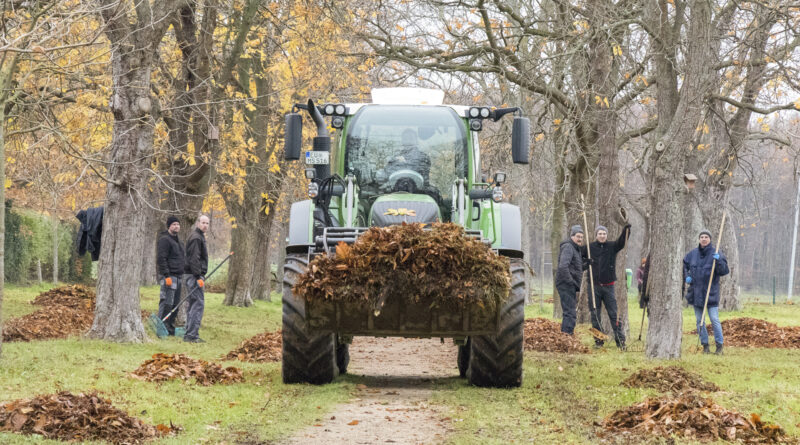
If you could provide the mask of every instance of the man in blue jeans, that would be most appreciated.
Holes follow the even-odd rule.
[[[683,269],[685,280],[689,287],[686,297],[688,301],[694,308],[698,333],[702,344],[704,354],[710,354],[708,333],[702,319],[710,278],[711,284],[707,305],[707,313],[712,325],[716,346],[715,354],[723,355],[723,334],[719,316],[718,306],[720,298],[719,278],[730,273],[726,258],[722,252],[715,253],[715,249],[711,241],[711,233],[704,228],[700,233],[698,247],[690,251],[683,260],[684,265]],[[711,275],[711,269],[715,261],[713,279]]]
[[[198,337],[204,311],[204,282],[208,264],[208,255],[205,234],[209,227],[209,218],[203,214],[198,218],[195,228],[189,236],[186,243],[186,258],[185,262],[186,284],[189,290],[186,329],[183,341],[194,343],[204,343],[205,341]]]

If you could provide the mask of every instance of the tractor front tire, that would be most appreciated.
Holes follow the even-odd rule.
[[[470,345],[469,364],[466,374],[468,381],[473,385],[483,387],[518,387],[522,384],[523,368],[523,354],[524,304],[526,288],[524,278],[524,266],[521,260],[511,259],[511,290],[508,298],[502,306],[497,334],[476,336],[470,337]]]
[[[471,343],[468,337],[464,346],[458,346],[458,350],[457,363],[459,372],[459,376],[462,378],[466,377],[469,362]]]
[[[345,343],[340,343],[337,338],[336,349],[336,362],[339,374],[345,374],[350,361],[349,344]]]
[[[295,255],[289,254],[286,258],[284,266],[282,304],[283,308],[282,317],[283,328],[282,333],[282,377],[284,383],[301,383],[322,384],[331,383],[338,373],[335,335],[328,333],[316,333],[309,330],[306,321],[305,302],[293,294],[292,289],[299,276],[306,272],[308,265],[308,258],[304,255]]]

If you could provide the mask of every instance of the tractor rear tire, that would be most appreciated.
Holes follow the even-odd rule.
[[[339,374],[346,374],[350,359],[349,344],[345,343],[339,343],[337,339],[336,350],[336,362]]]
[[[471,343],[469,338],[467,338],[465,345],[458,347],[458,354],[457,361],[460,378],[465,378],[467,373],[469,362]]]
[[[336,339],[334,334],[326,333],[318,333],[310,331],[306,323],[305,305],[302,298],[298,298],[293,294],[292,289],[299,276],[306,272],[308,265],[308,258],[304,255],[295,255],[289,254],[286,258],[284,266],[282,304],[283,308],[282,319],[283,326],[282,335],[282,377],[284,383],[300,383],[323,384],[330,383],[337,375]]]
[[[523,349],[524,305],[526,288],[524,277],[524,266],[521,260],[512,259],[510,268],[511,276],[511,291],[501,310],[497,334],[491,335],[471,336],[470,341],[471,345],[469,357],[469,366],[466,373],[468,381],[473,385],[483,387],[518,387],[522,384],[523,368]]]

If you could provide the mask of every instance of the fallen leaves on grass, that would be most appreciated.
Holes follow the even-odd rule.
[[[308,300],[344,301],[368,304],[379,311],[387,300],[397,300],[412,304],[420,304],[459,309],[476,305],[493,312],[498,300],[505,301],[510,289],[509,260],[496,254],[488,245],[466,236],[462,227],[451,223],[435,223],[426,231],[421,224],[405,224],[394,226],[369,228],[352,246],[341,242],[336,246],[336,256],[318,255],[310,262],[308,271],[300,277],[292,291]]]
[[[691,440],[706,441],[715,441],[719,440],[736,441],[750,444],[765,443],[783,443],[791,441],[780,426],[763,422],[757,414],[753,414],[748,418],[739,413],[727,410],[709,399],[692,392],[686,392],[674,398],[665,396],[649,398],[640,403],[618,410],[605,419],[603,423],[605,430],[600,435],[611,435],[615,437],[625,434],[643,438],[655,435],[667,438],[674,434]]]
[[[555,322],[542,318],[525,319],[524,332],[525,339],[524,344],[526,350],[531,350],[547,352],[588,353],[589,349],[584,345],[580,341],[576,336],[561,332],[559,324]]]
[[[94,316],[95,293],[93,289],[80,285],[72,285],[55,288],[40,294],[31,302],[44,308],[24,316],[11,319],[6,322],[3,331],[3,341],[24,341],[65,338],[85,332],[91,327]]]
[[[239,347],[229,352],[224,358],[227,360],[235,360],[251,362],[274,362],[281,361],[282,353],[282,331],[268,332],[259,334],[241,343]]]
[[[238,368],[232,367],[224,368],[217,364],[191,358],[182,354],[168,354],[158,353],[153,355],[151,359],[146,361],[136,370],[132,373],[133,377],[141,380],[159,382],[175,379],[187,380],[194,378],[197,384],[205,386],[221,383],[225,384],[243,381],[242,373]]]
[[[628,387],[654,388],[661,392],[671,391],[678,393],[688,390],[713,391],[719,391],[719,387],[713,383],[705,381],[697,374],[690,372],[679,366],[669,366],[665,367],[659,366],[654,368],[642,369],[633,374],[623,381],[622,385]]]
[[[800,326],[780,327],[773,323],[763,320],[746,317],[742,317],[721,321],[725,344],[730,346],[745,347],[784,348],[795,349],[800,348]],[[710,325],[707,325],[708,332],[713,336],[713,331]],[[696,329],[691,334],[697,334]]]
[[[31,304],[42,306],[64,306],[79,309],[87,309],[93,311],[96,298],[95,290],[90,287],[82,285],[70,285],[58,287],[42,293],[35,297]]]
[[[38,434],[47,438],[74,441],[97,440],[107,441],[117,444],[126,444],[139,443],[177,432],[181,428],[161,424],[152,426],[114,407],[109,400],[103,398],[95,393],[85,394],[73,394],[66,391],[57,394],[43,395],[30,399],[20,399],[0,405],[0,431],[28,434]]]
[[[91,326],[94,318],[92,310],[79,309],[63,306],[55,305],[46,307],[30,314],[8,320],[3,327],[3,341],[29,341],[33,340],[67,338],[72,335],[79,335],[88,330]]]

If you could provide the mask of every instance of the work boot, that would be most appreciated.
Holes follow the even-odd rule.
[[[619,350],[624,351],[628,350],[626,344],[624,340],[623,340],[619,342],[618,342],[617,346]]]
[[[708,344],[703,344],[703,354],[709,354],[711,353],[710,348]]]
[[[599,349],[603,348],[604,344],[604,341],[600,340],[595,340],[594,349]]]
[[[716,348],[714,354],[717,355],[724,355],[723,352],[723,344],[721,343],[716,343]]]
[[[184,338],[184,342],[195,343],[206,343],[203,339],[199,338],[189,339]]]

